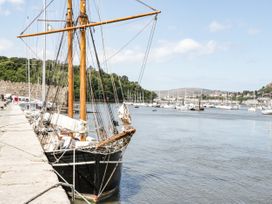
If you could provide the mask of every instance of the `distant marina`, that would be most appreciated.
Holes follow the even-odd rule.
[[[196,89],[199,91],[192,92],[191,90],[186,93],[186,89],[181,89],[185,92],[181,96],[176,92],[172,90],[172,96],[169,91],[164,91],[164,96],[162,97],[161,91],[157,91],[158,97],[150,102],[145,102],[144,98],[139,94],[140,97],[134,97],[134,100],[127,101],[126,103],[135,107],[135,108],[144,107],[162,108],[169,109],[175,109],[179,111],[204,111],[205,109],[212,108],[227,110],[240,110],[241,106],[251,112],[259,111],[265,115],[269,115],[272,114],[272,100],[269,94],[263,94],[262,96],[256,97],[255,91],[242,93],[236,92],[225,92],[219,91],[202,94],[206,91],[203,89]],[[173,91],[176,94],[173,96]]]

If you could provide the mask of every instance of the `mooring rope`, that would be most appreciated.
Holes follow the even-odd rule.
[[[20,148],[10,144],[3,142],[0,141],[1,144],[8,146],[20,151],[30,155],[37,158],[40,158],[42,156],[33,154],[32,153],[24,150]],[[46,162],[47,162],[47,160],[41,159],[41,161]]]
[[[74,193],[78,194],[87,204],[91,204],[84,196],[75,189],[74,188]],[[57,175],[58,177],[62,179],[65,183],[70,185],[72,185],[68,183],[54,168],[53,170]]]
[[[25,202],[24,203],[24,204],[28,204],[35,200],[39,197],[51,190],[60,186],[66,186],[71,188],[73,187],[69,184],[64,183],[60,182],[57,183],[49,187],[43,191],[34,196]]]

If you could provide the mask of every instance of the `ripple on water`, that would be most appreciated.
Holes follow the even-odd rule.
[[[229,203],[269,203],[272,199],[272,149],[272,123],[271,118],[257,114],[244,111],[230,111],[206,110],[202,113],[184,113],[173,110],[159,110],[153,113],[149,108],[131,109],[133,117],[133,122],[137,130],[124,156],[124,160],[121,184],[119,194],[106,203],[153,203]]]

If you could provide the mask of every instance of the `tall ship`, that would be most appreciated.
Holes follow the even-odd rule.
[[[152,11],[144,13],[113,19],[96,21],[92,21],[87,11],[89,5],[94,1],[80,0],[73,1],[71,0],[62,1],[67,4],[66,13],[66,20],[58,20],[46,19],[46,11],[54,1],[44,1],[44,6],[42,10],[29,24],[18,37],[26,43],[26,38],[42,36],[46,46],[46,36],[57,34],[61,36],[59,42],[56,59],[52,63],[52,68],[50,71],[50,78],[56,87],[53,100],[49,102],[50,85],[45,94],[45,59],[43,66],[43,105],[41,111],[27,115],[32,124],[47,157],[50,162],[68,194],[74,199],[79,198],[96,202],[109,197],[118,191],[122,170],[122,158],[124,153],[130,142],[132,137],[136,131],[132,124],[132,120],[126,103],[116,97],[116,80],[112,77],[112,93],[115,97],[114,103],[108,99],[105,82],[103,78],[104,72],[101,63],[94,36],[95,28],[129,20],[142,18],[150,16],[152,19],[152,24],[149,41],[151,41],[154,33],[157,17],[160,12],[140,0],[135,1],[150,10]],[[80,81],[80,93],[79,116],[75,116],[74,101],[75,94],[74,87],[74,77],[79,77]],[[42,32],[29,33],[27,32],[34,22],[39,20],[45,22],[45,28]],[[76,43],[78,43],[79,59],[79,76],[75,76],[74,64],[74,58]],[[56,29],[48,28],[47,24],[51,21],[58,21],[63,22],[64,26]],[[65,61],[61,63],[59,57],[65,41],[67,49]],[[94,65],[87,67],[88,48],[91,48],[92,55],[94,60]],[[67,87],[67,99],[61,97],[60,90]],[[92,75],[96,73],[99,86],[94,87]],[[148,46],[144,60],[143,65],[146,64],[147,57],[152,43],[148,42]],[[61,111],[66,101],[67,105],[67,114],[62,114]],[[75,12],[74,7],[80,10]],[[76,13],[80,14],[77,16],[73,15]],[[112,106],[119,106],[116,109]],[[43,14],[44,19],[40,19]]]

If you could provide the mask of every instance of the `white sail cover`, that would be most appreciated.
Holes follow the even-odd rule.
[[[129,112],[129,110],[126,104],[124,102],[120,107],[118,111],[118,116],[122,121],[124,126],[131,125],[132,121],[131,120],[131,116]]]
[[[72,131],[72,132],[85,133],[87,132],[86,123],[87,122],[82,120],[78,120],[68,117],[68,116],[56,113],[55,113],[50,116],[50,114],[44,114],[44,120],[49,120],[51,125],[66,129]]]

